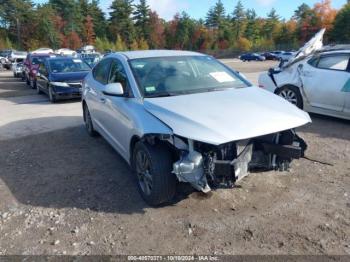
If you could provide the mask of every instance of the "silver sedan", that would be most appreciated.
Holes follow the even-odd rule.
[[[92,136],[101,134],[130,165],[137,175],[139,191],[146,202],[154,206],[171,201],[176,191],[176,186],[179,181],[189,183],[196,189],[205,193],[216,187],[232,187],[234,183],[246,176],[252,170],[287,170],[292,160],[303,156],[307,146],[305,142],[297,135],[293,129],[311,122],[309,115],[281,98],[251,85],[243,76],[211,57],[199,53],[179,51],[135,51],[111,54],[98,63],[84,81],[82,103],[87,131]]]

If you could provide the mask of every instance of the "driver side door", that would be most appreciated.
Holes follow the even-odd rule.
[[[44,61],[40,63],[37,76],[37,82],[38,88],[39,88],[45,92],[47,92],[48,82],[48,71],[45,63]]]
[[[121,61],[120,62],[117,58],[113,58],[111,63],[109,75],[107,84],[119,83],[122,85],[124,92],[124,96],[115,96],[109,95],[105,93],[102,94],[103,105],[103,109],[101,112],[101,121],[103,122],[105,130],[111,142],[118,151],[124,156],[128,154],[129,146],[129,141],[128,137],[133,127],[130,115],[129,115],[131,104],[131,100],[133,96],[129,83],[125,69]]]

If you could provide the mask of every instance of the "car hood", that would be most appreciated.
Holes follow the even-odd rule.
[[[203,142],[215,145],[252,138],[287,130],[301,126],[311,122],[309,115],[281,98],[264,90],[254,87],[237,89],[178,96],[159,98],[144,98],[144,105],[145,109],[171,128],[176,135]]]
[[[86,77],[89,72],[90,71],[82,71],[80,72],[59,73],[51,73],[50,78],[51,81],[63,82],[67,81],[68,82],[77,81],[81,81]]]
[[[294,55],[288,62],[282,66],[285,68],[293,64],[297,61],[306,57],[317,51],[321,50],[323,46],[323,37],[326,31],[326,29],[322,29],[309,41],[297,52]]]

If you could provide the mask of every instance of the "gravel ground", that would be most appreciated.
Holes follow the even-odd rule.
[[[309,144],[307,156],[324,164],[304,159],[293,162],[291,171],[283,173],[275,172],[255,173],[241,181],[236,188],[215,191],[206,196],[196,192],[190,192],[185,188],[180,189],[173,204],[158,209],[147,207],[138,194],[133,176],[124,160],[101,138],[89,138],[78,118],[80,103],[72,102],[77,106],[70,109],[75,113],[58,115],[53,113],[4,122],[0,122],[0,133],[8,134],[11,127],[42,125],[42,121],[59,121],[63,126],[41,131],[23,129],[23,133],[10,138],[6,136],[0,142],[0,254],[67,254],[71,255],[92,254],[244,254],[350,254],[350,126],[348,121],[313,115],[313,124],[300,129],[299,133]],[[9,96],[3,94],[11,90],[15,96],[28,95],[23,83],[13,83],[12,79],[0,73],[0,121],[8,108]],[[258,72],[266,69],[266,63],[251,63]],[[248,64],[235,62],[232,66],[243,72]],[[41,102],[32,106],[44,111],[51,105]],[[71,106],[63,103],[58,110]]]

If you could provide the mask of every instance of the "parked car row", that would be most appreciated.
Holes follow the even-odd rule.
[[[66,55],[56,55],[46,48],[42,48],[28,54],[25,59],[21,58],[15,59],[12,65],[13,76],[22,78],[31,89],[36,89],[38,94],[44,93],[48,95],[51,102],[53,103],[61,99],[66,99],[81,98],[82,84],[83,81],[88,72],[92,69],[93,65],[92,63],[88,63],[80,57],[71,56],[67,53]]]
[[[239,57],[241,61],[245,62],[248,61],[261,61],[270,60],[283,61],[287,61],[291,59],[294,55],[295,54],[294,52],[274,51],[272,52],[267,52],[259,54],[260,53],[250,53],[244,54]]]
[[[26,57],[27,53],[27,52],[22,51],[18,51],[10,49],[6,50],[0,50],[0,63],[4,69],[10,70],[12,66],[13,63],[16,62],[16,59],[23,59]]]

